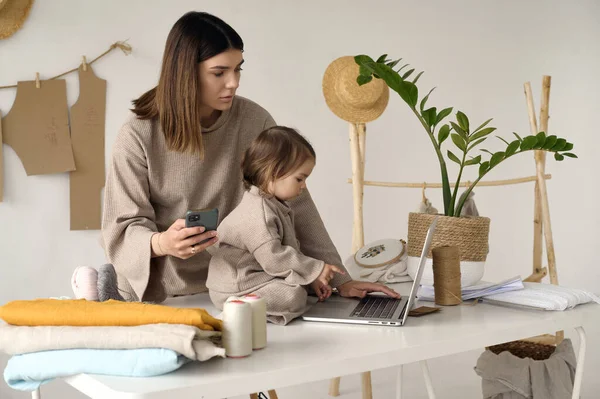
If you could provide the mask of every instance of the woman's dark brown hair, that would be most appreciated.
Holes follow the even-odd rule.
[[[310,143],[294,129],[283,126],[274,126],[263,131],[252,143],[243,156],[242,169],[244,186],[248,189],[254,185],[267,194],[269,183],[286,176],[293,172],[305,162],[310,159],[316,162],[316,154]]]
[[[210,14],[202,12],[188,12],[175,23],[167,38],[158,85],[133,101],[133,112],[141,119],[158,119],[164,134],[167,147],[172,151],[198,153],[202,159],[204,152],[200,120],[200,94],[198,64],[227,50],[232,49],[243,51],[243,41],[236,31],[222,20]]]

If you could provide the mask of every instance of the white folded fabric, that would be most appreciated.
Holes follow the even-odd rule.
[[[221,332],[200,330],[195,326],[171,324],[150,324],[130,327],[111,326],[95,327],[48,326],[27,327],[7,325],[0,326],[0,350],[10,355],[22,354],[49,350],[70,349],[121,349],[162,348],[172,350],[192,360],[204,361],[215,356],[224,357],[225,353],[224,349],[215,344],[221,336]]]
[[[386,284],[412,281],[412,278],[408,275],[407,266],[407,255],[403,256],[399,262],[375,268],[365,268],[358,265],[355,260],[354,255],[350,255],[346,260],[344,265],[354,279],[356,280],[372,282],[378,282]]]
[[[407,262],[405,258],[403,261],[374,269],[364,269],[360,274],[360,276],[370,282],[393,283],[403,282],[413,280],[408,276],[407,267]]]
[[[515,305],[542,309],[547,310],[563,310],[570,309],[578,305],[590,302],[600,303],[600,298],[594,294],[590,292],[578,289],[569,288],[548,284],[524,282],[524,290],[513,291],[485,296],[484,299],[494,303]]]

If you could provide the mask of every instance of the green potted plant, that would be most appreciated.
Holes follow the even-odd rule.
[[[497,129],[489,125],[492,119],[487,120],[474,128],[470,120],[464,112],[456,111],[453,115],[453,107],[440,109],[428,106],[427,102],[433,89],[420,99],[416,83],[424,72],[412,75],[416,71],[407,64],[395,69],[401,60],[389,60],[386,53],[376,60],[364,54],[353,57],[359,66],[358,84],[363,85],[368,83],[374,78],[383,80],[391,90],[397,93],[413,112],[423,127],[433,146],[440,166],[442,185],[444,211],[438,222],[433,247],[440,245],[457,245],[461,253],[461,283],[466,286],[476,283],[483,275],[483,267],[488,251],[489,218],[481,217],[460,217],[466,199],[480,180],[501,163],[518,154],[536,150],[541,150],[554,153],[554,158],[561,162],[565,157],[578,158],[571,151],[574,147],[566,139],[540,132],[536,135],[522,137],[513,132],[515,138],[510,141],[497,136],[506,146],[503,150],[494,152],[478,148]],[[410,213],[408,236],[409,274],[414,277],[416,270],[416,261],[420,255],[427,229],[434,216],[420,213]],[[478,166],[478,176],[459,197],[459,189],[464,169]],[[447,160],[458,164],[458,173],[455,181],[451,184],[447,168]],[[424,275],[424,284],[432,284],[432,274],[430,266]],[[455,148],[443,150],[443,143],[448,143]]]

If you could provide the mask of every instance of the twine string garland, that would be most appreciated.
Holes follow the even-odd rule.
[[[118,49],[122,50],[125,55],[129,55],[132,51],[132,47],[124,41],[119,41],[114,43],[103,53],[91,61],[83,64],[87,67],[87,66],[92,64],[112,51],[118,48]],[[51,80],[59,78],[73,72],[77,71],[80,68],[78,67],[72,69],[58,75],[52,77],[46,80]],[[0,89],[12,88],[16,88],[18,85],[9,85],[5,86],[0,86]]]

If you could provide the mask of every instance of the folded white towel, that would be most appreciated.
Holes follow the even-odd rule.
[[[600,303],[600,298],[594,294],[587,291],[548,284],[534,283],[525,282],[523,290],[513,291],[485,296],[484,299],[495,303],[516,305],[537,308],[547,310],[563,310],[570,309],[580,304],[591,302]]]

